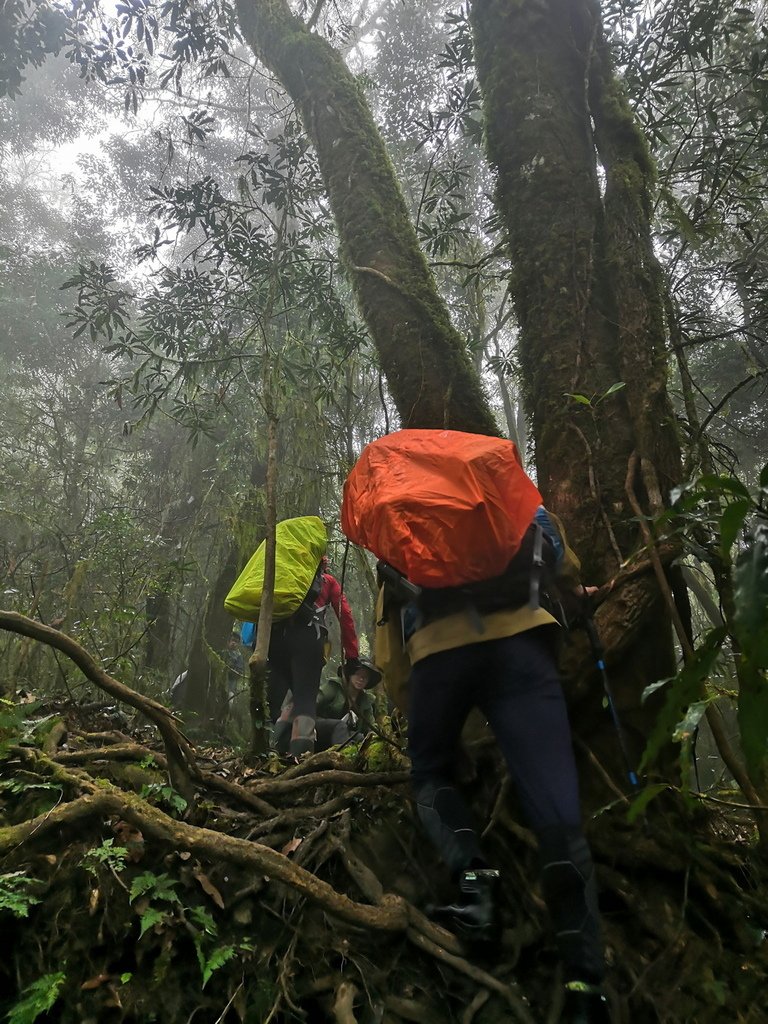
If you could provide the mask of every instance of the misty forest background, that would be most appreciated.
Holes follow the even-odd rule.
[[[493,860],[503,868],[505,930],[498,956],[480,961],[418,909],[451,893],[408,807],[403,728],[381,699],[378,731],[361,745],[287,766],[259,751],[260,709],[246,670],[228,707],[226,646],[233,624],[221,600],[274,517],[317,514],[328,524],[331,566],[352,604],[364,654],[373,652],[374,560],[345,542],[338,525],[343,480],[366,442],[402,426],[451,427],[512,437],[602,595],[597,620],[633,766],[641,766],[642,792],[632,791],[587,642],[575,634],[563,662],[607,931],[610,1003],[617,1023],[765,1020],[768,808],[768,431],[768,256],[768,12],[759,0],[604,0],[419,0],[116,0],[6,0],[0,11],[0,694],[1,1009],[10,1021],[391,1022],[557,1020],[556,962],[537,883],[534,852],[488,737],[476,728],[461,766]],[[182,724],[166,712],[172,679],[190,670],[190,704]]]

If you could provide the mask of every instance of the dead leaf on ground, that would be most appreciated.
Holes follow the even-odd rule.
[[[283,855],[288,855],[296,850],[302,843],[304,839],[295,837],[287,843],[282,849],[281,851]]]
[[[203,872],[199,870],[193,870],[193,876],[198,882],[205,893],[210,896],[219,909],[224,909],[225,905],[220,892],[217,888]]]
[[[82,983],[81,990],[93,990],[99,987],[106,982],[111,981],[111,975],[105,974],[100,974]]]
[[[125,820],[118,820],[112,827],[118,842],[127,849],[130,862],[137,863],[143,858],[145,845],[143,833]]]

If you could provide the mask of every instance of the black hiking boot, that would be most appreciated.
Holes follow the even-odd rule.
[[[427,908],[427,915],[452,930],[461,938],[471,944],[485,944],[497,942],[499,935],[499,925],[496,901],[499,878],[499,870],[483,868],[466,870],[462,874],[459,881],[460,897],[454,904]]]
[[[566,984],[565,999],[560,1024],[612,1024],[606,1000],[598,986],[583,982],[574,981]]]
[[[283,757],[288,754],[292,728],[292,721],[283,719],[279,719],[274,724],[272,734],[272,743],[276,752]]]

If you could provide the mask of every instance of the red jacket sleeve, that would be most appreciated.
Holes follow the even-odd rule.
[[[358,657],[358,641],[354,621],[349,604],[337,580],[328,573],[323,573],[323,587],[320,598],[321,603],[330,603],[334,610],[340,623],[341,641],[346,661]]]

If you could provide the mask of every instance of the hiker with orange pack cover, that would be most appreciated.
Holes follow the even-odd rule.
[[[578,562],[523,469],[514,443],[503,439],[443,430],[403,430],[375,441],[366,448],[345,483],[341,525],[346,535],[378,556],[381,587],[377,609],[376,664],[383,670],[388,693],[408,715],[408,750],[417,812],[426,832],[449,867],[458,889],[455,903],[432,911],[468,941],[495,942],[498,934],[497,897],[500,875],[485,859],[469,808],[455,785],[454,771],[461,732],[470,711],[477,706],[490,724],[515,785],[526,820],[538,839],[543,886],[564,968],[565,991],[562,1024],[607,1024],[610,1018],[600,988],[605,971],[593,865],[582,827],[572,740],[557,664],[560,607],[568,596],[584,592],[578,580]],[[397,677],[406,665],[409,670],[406,695]]]

